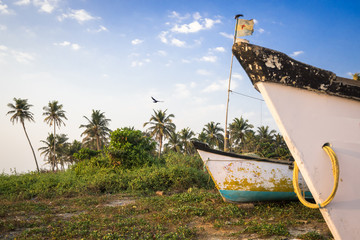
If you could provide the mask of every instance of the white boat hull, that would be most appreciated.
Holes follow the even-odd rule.
[[[322,149],[323,144],[330,143],[338,158],[340,171],[340,179],[337,192],[332,202],[320,210],[328,225],[335,239],[360,239],[360,153],[360,101],[329,95],[269,82],[258,82],[254,85],[261,93],[279,128],[316,202],[321,203],[329,196],[333,187],[333,179],[331,163],[330,159]]]
[[[197,150],[201,157],[217,188],[225,201],[232,202],[276,201],[281,200],[297,200],[292,183],[292,164],[288,162],[249,157],[245,159],[245,156],[233,154],[229,154],[219,151],[210,151],[199,149]],[[302,176],[299,176],[300,187],[307,198],[311,196],[309,190],[304,182]]]

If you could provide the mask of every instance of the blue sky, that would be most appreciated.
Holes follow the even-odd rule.
[[[64,106],[68,120],[57,132],[67,134],[70,140],[81,140],[79,126],[86,123],[84,116],[90,117],[92,109],[102,111],[111,121],[110,129],[132,126],[143,131],[143,123],[149,120],[154,110],[164,110],[175,115],[174,122],[179,130],[188,126],[196,133],[200,133],[204,125],[211,121],[219,122],[224,128],[227,90],[231,58],[231,49],[235,24],[234,15],[243,13],[245,19],[255,19],[255,33],[247,38],[252,43],[281,51],[300,61],[332,71],[340,76],[349,78],[351,73],[360,72],[360,1],[273,1],[269,0],[249,1],[236,0],[222,1],[170,1],[134,0],[130,1],[116,0],[0,0],[0,128],[2,135],[0,139],[0,171],[9,172],[11,168],[21,172],[36,169],[30,149],[20,124],[11,125],[7,104],[15,97],[29,99],[36,123],[25,123],[35,150],[42,146],[39,140],[45,140],[51,129],[43,120],[43,107],[54,99]],[[259,101],[236,94],[230,94],[229,123],[236,117],[243,116],[256,126],[266,125],[278,130],[265,104]],[[253,87],[238,62],[234,59],[231,90],[258,98],[262,97]],[[40,165],[44,167],[43,157],[36,151]],[[151,96],[165,102],[152,104]]]

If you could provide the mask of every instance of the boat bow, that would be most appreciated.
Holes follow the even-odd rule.
[[[336,76],[333,72],[314,67],[295,60],[281,52],[244,42],[239,42],[234,44],[232,50],[234,55],[238,60],[248,75],[255,87],[257,82],[272,82],[294,87],[315,91],[352,99],[360,100],[360,82],[350,79],[339,77]]]

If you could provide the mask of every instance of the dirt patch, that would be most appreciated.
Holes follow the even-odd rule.
[[[125,198],[121,199],[117,199],[110,202],[104,205],[104,206],[111,207],[125,206],[130,204],[134,204],[136,202],[135,199]]]

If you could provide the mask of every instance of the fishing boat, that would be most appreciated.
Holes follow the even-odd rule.
[[[261,93],[303,176],[308,187],[335,239],[360,239],[360,193],[359,189],[360,183],[359,171],[360,167],[360,81],[339,77],[332,72],[299,62],[278,51],[244,42],[238,42],[233,45],[232,52],[246,72],[256,89]],[[331,147],[333,152],[332,156],[337,160],[337,165],[332,162],[322,148],[324,144]],[[322,204],[327,200],[329,195],[333,195],[332,201]]]
[[[222,197],[227,202],[245,202],[268,201],[293,200],[297,199],[292,183],[292,174],[293,162],[285,160],[269,159],[246,155],[241,155],[230,152],[224,152],[210,148],[207,144],[199,142],[193,142],[194,147],[196,148]],[[311,198],[311,195],[301,176],[299,176],[300,186],[306,198]]]

